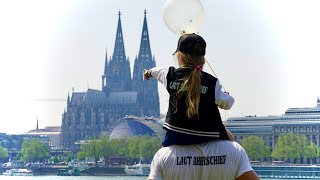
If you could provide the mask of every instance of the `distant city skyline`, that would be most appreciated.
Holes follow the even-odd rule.
[[[148,23],[152,51],[158,66],[166,67],[177,64],[171,53],[176,49],[178,37],[167,29],[163,20],[162,9],[166,0],[151,1],[142,0],[138,3],[124,0],[113,1],[65,0],[49,0],[45,1],[37,0],[13,0],[0,2],[0,21],[2,25],[0,32],[0,80],[2,84],[0,92],[1,122],[0,132],[7,133],[23,133],[35,128],[38,119],[40,128],[47,126],[60,126],[63,113],[66,107],[66,98],[73,90],[77,92],[85,92],[88,88],[101,90],[101,77],[103,73],[105,53],[111,56],[113,52],[116,30],[118,11],[122,12],[122,25],[124,33],[124,41],[126,53],[130,60],[131,66],[138,53],[144,13],[147,9]],[[255,115],[261,116],[282,114],[287,108],[302,107],[316,107],[315,101],[320,95],[320,83],[318,83],[320,59],[320,23],[318,19],[320,15],[320,2],[316,0],[263,0],[259,1],[245,0],[236,1],[210,0],[201,0],[205,11],[204,27],[199,34],[204,37],[207,42],[207,52],[206,57],[223,85],[235,98],[236,102],[231,110],[221,112],[223,118],[238,116]],[[159,85],[161,113],[166,113],[168,98],[167,93],[163,86]],[[204,71],[212,73],[206,65]]]

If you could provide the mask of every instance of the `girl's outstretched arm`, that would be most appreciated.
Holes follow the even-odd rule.
[[[227,110],[231,108],[234,103],[234,99],[229,93],[225,92],[222,91],[222,86],[219,81],[219,80],[216,81],[215,90],[215,102],[219,108],[221,108]]]
[[[146,80],[149,80],[151,77],[157,80],[161,83],[166,87],[167,85],[167,81],[166,76],[167,78],[168,70],[166,68],[158,67],[154,67],[150,69],[149,70],[145,69],[144,68],[143,75]]]

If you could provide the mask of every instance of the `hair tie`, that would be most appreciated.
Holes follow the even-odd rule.
[[[202,67],[199,65],[198,64],[195,68],[200,71],[202,71]]]

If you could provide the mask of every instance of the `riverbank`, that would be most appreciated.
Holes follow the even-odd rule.
[[[103,166],[99,167],[88,167],[84,169],[80,169],[80,176],[125,176],[126,174],[124,170],[124,167],[118,166],[114,166],[106,167]],[[60,169],[64,169],[68,170],[73,168],[63,167],[41,167],[37,168],[32,168],[34,176],[51,175],[57,175],[57,174]],[[7,170],[12,169],[10,168],[6,168],[2,167],[1,169],[0,167],[0,174],[1,174]]]

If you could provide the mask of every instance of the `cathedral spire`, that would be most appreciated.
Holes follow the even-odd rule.
[[[124,61],[126,57],[125,52],[124,46],[123,35],[121,21],[121,13],[119,10],[118,17],[118,24],[117,29],[115,42],[114,51],[112,59],[116,61]]]
[[[124,43],[124,39],[122,30],[121,19],[121,13],[119,10],[118,17],[118,22],[116,34],[115,43],[113,54],[109,61],[105,61],[106,65],[105,66],[105,73],[102,77],[102,88],[105,93],[111,92],[128,91],[132,90],[132,83],[130,65],[129,59],[127,59],[125,52]]]
[[[104,75],[107,75],[108,65],[108,61],[107,48],[106,50],[105,63],[104,71]]]
[[[107,49],[106,49],[105,64],[104,68],[104,72],[102,76],[102,90],[105,91],[106,91],[105,87],[106,89],[106,84],[108,72],[108,60]]]
[[[141,37],[140,46],[139,56],[144,56],[147,58],[143,58],[148,61],[149,60],[151,60],[152,59],[147,57],[151,57],[151,52],[149,36],[147,21],[147,16],[146,18],[147,12],[145,9],[144,14],[144,19],[142,33]]]
[[[149,69],[156,66],[156,64],[151,52],[149,35],[147,21],[147,12],[145,9],[144,13],[144,17],[141,37],[139,53],[135,60],[134,64],[133,77],[133,90],[135,90],[139,93],[137,99],[139,106],[144,107],[140,115],[153,116],[158,117],[160,114],[159,100],[158,89],[158,81],[143,81],[143,69]]]
[[[139,83],[143,83],[141,81],[143,80],[142,73],[143,69],[148,69],[155,66],[156,65],[154,59],[153,61],[151,50],[149,36],[147,20],[147,12],[145,9],[144,13],[144,17],[142,31],[139,51],[138,56],[135,60],[133,74],[133,85],[134,89],[140,88],[139,87]]]
[[[39,131],[38,120],[38,116],[37,118],[36,131],[37,133]]]

